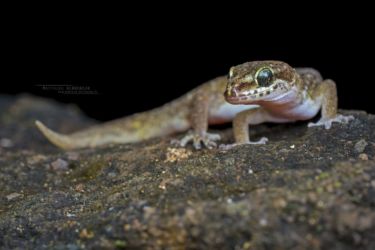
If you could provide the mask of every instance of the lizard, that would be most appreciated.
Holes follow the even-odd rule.
[[[194,148],[199,149],[203,146],[210,148],[216,147],[216,141],[220,140],[220,135],[207,132],[209,124],[219,124],[231,121],[237,113],[248,108],[248,105],[232,105],[226,102],[223,94],[227,83],[227,76],[221,76],[206,82],[178,98],[161,106],[148,111],[138,113],[122,118],[102,123],[67,135],[55,132],[47,127],[40,121],[36,119],[35,123],[38,128],[51,143],[62,149],[67,150],[90,147],[95,147],[106,144],[113,143],[128,143],[141,141],[152,138],[165,136],[176,133],[190,130],[185,137],[181,139],[179,144],[184,147],[190,142],[193,142]]]
[[[335,81],[329,79],[324,80],[316,69],[308,68],[294,68],[284,62],[278,61],[253,61],[231,67],[228,75],[218,77],[201,85],[182,96],[166,104],[154,109],[104,123],[66,135],[55,132],[47,127],[40,121],[35,121],[37,127],[53,144],[65,150],[98,146],[111,143],[123,143],[136,142],[156,137],[165,136],[175,133],[191,130],[177,143],[184,148],[189,142],[193,143],[194,148],[199,149],[204,146],[210,149],[217,146],[216,141],[220,140],[220,134],[208,133],[208,126],[233,121],[235,144],[223,145],[224,150],[241,144],[264,144],[269,140],[264,137],[257,141],[251,141],[249,137],[249,126],[266,122],[275,122],[280,123],[312,119],[321,109],[322,117],[317,123],[308,123],[308,127],[323,126],[328,130],[333,122],[346,123],[355,118],[351,116],[344,116],[337,113],[337,94]]]

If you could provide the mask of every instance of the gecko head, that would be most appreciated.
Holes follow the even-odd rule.
[[[291,90],[295,84],[298,75],[294,69],[286,63],[279,61],[254,61],[231,67],[228,77],[228,81],[226,90],[224,94],[226,101],[232,104],[252,104],[261,101],[271,101],[281,95]]]

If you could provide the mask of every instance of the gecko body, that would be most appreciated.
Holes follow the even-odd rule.
[[[309,126],[325,126],[328,130],[333,122],[347,122],[354,117],[337,115],[337,103],[336,84],[331,80],[323,80],[319,73],[315,70],[308,68],[295,69],[283,62],[277,61],[255,61],[242,64],[231,68],[228,76],[222,76],[207,82],[177,99],[158,108],[102,124],[67,135],[54,132],[39,121],[36,121],[36,125],[45,136],[55,145],[66,150],[78,148],[91,147],[112,143],[122,143],[135,142],[159,136],[164,136],[192,129],[179,142],[180,146],[185,146],[191,141],[197,150],[203,145],[209,148],[216,147],[216,142],[221,137],[217,134],[207,133],[208,125],[229,122],[233,120],[235,143],[223,147],[228,148],[242,144],[263,144],[268,140],[264,138],[254,143],[249,138],[249,124],[257,124],[265,122],[276,122],[280,123],[311,119],[322,109],[322,118],[316,123],[309,123]]]
[[[237,113],[249,108],[249,105],[233,105],[226,102],[223,94],[227,83],[227,76],[222,76],[207,82],[189,92],[181,97],[162,106],[151,110],[101,124],[66,135],[58,133],[48,128],[41,121],[36,121],[36,125],[51,143],[63,149],[68,150],[77,148],[94,147],[111,143],[123,143],[136,142],[156,137],[164,136],[188,130],[193,129],[181,142],[186,145],[189,141],[193,140],[196,148],[200,148],[202,143],[209,148],[216,146],[215,141],[220,139],[219,135],[207,133],[208,124],[218,124],[232,121]]]

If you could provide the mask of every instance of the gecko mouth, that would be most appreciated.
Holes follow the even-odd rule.
[[[232,104],[243,104],[244,100],[245,101],[251,100],[248,98],[250,97],[246,95],[232,96],[225,95],[225,97],[226,101]]]
[[[232,104],[242,104],[245,102],[251,102],[260,100],[265,97],[269,95],[273,92],[271,89],[265,89],[259,90],[261,89],[255,89],[257,90],[252,90],[246,93],[239,93],[235,91],[232,90],[231,92],[227,91],[225,93],[225,97],[226,101]]]

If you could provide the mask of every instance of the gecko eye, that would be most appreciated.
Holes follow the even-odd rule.
[[[270,85],[273,77],[273,72],[268,68],[264,68],[257,72],[256,80],[259,86],[266,87]]]

